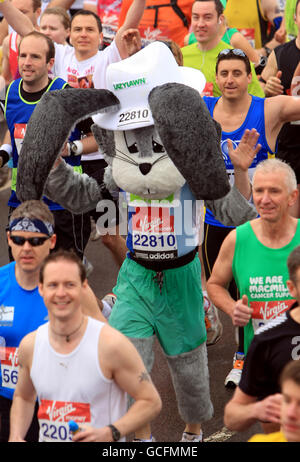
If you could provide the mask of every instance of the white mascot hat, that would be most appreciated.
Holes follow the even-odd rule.
[[[196,89],[200,94],[203,90],[205,85],[205,77],[201,71],[189,67],[178,66],[173,54],[166,44],[159,42],[153,42],[135,54],[128,58],[108,66],[106,76],[107,89],[114,93],[120,102],[120,108],[118,112],[112,113],[97,114],[93,116],[94,122],[102,128],[112,130],[129,130],[155,124],[154,123],[148,101],[149,94],[154,87],[168,83],[181,83]]]

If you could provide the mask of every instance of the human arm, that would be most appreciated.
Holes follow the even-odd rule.
[[[293,96],[280,95],[275,97],[270,98],[266,98],[265,103],[265,116],[266,138],[268,143],[270,147],[274,150],[275,145],[277,137],[283,125],[288,122],[296,121],[300,120],[300,99]]]
[[[4,1],[0,3],[0,11],[3,15],[9,25],[21,36],[23,36],[33,31],[34,27],[30,19],[24,14],[14,6],[12,2],[8,0],[4,0]]]
[[[118,30],[115,37],[115,41],[120,55],[122,59],[129,57],[127,51],[125,44],[123,42],[122,37],[124,32],[129,29],[137,29],[139,25],[141,19],[143,15],[146,1],[144,0],[134,0],[130,6],[126,15],[125,20],[123,24]]]
[[[98,14],[97,5],[98,1],[96,0],[84,0],[83,5],[83,9],[85,9],[94,12],[96,14]]]
[[[128,29],[123,33],[122,38],[122,40],[126,49],[126,50],[128,57],[131,56],[140,50],[142,47],[141,37],[138,29]]]
[[[10,429],[9,442],[20,442],[24,440],[32,420],[36,401],[36,392],[30,377],[30,371],[33,353],[35,336],[35,332],[33,332],[24,337],[20,344],[18,352],[19,369],[18,376],[18,380],[12,403],[10,414]]]
[[[0,45],[4,43],[3,42],[4,38],[8,35],[8,24],[5,18],[4,17],[0,23]]]
[[[262,9],[263,17],[269,22],[274,25],[275,29],[279,29],[281,23],[284,15],[284,12],[280,9],[279,5],[278,0],[261,0],[260,4]],[[277,40],[274,32],[274,36],[259,50],[260,54],[267,55],[265,47],[272,50],[281,43]],[[276,36],[280,39],[280,35]]]
[[[285,43],[286,39],[287,32],[286,31],[286,24],[285,17],[284,15],[281,23],[279,29],[277,29],[274,35],[275,39],[280,43]]]
[[[245,394],[238,386],[232,398],[225,407],[224,416],[224,423],[227,428],[233,431],[241,431],[245,430],[258,421],[263,422],[271,422],[280,424],[280,412],[282,395],[278,393],[273,395],[271,395],[260,401],[258,401],[256,397]]]
[[[274,51],[273,50],[268,59],[267,64],[261,74],[262,84],[266,97],[279,95],[283,93],[284,89],[282,85],[281,80],[282,71],[278,70],[277,59]]]
[[[243,327],[249,322],[253,310],[248,307],[247,298],[244,294],[240,300],[236,301],[232,298],[227,288],[233,277],[232,267],[236,240],[236,230],[232,230],[228,235],[223,242],[216,260],[210,277],[207,282],[207,290],[209,297],[215,306],[225,312],[231,318],[233,325]]]
[[[232,140],[228,139],[227,141],[228,143],[229,156],[234,167],[234,172],[235,186],[245,198],[249,200],[251,196],[252,189],[248,174],[248,170],[254,159],[257,154],[261,148],[261,145],[257,143],[259,137],[259,133],[254,129],[250,130],[246,129],[241,140],[236,149],[233,148]]]
[[[73,141],[76,145],[78,150],[75,155],[86,155],[98,151],[98,146],[94,137],[92,133],[91,133],[82,138],[83,139]],[[74,155],[71,151],[71,142],[66,142],[60,154],[61,156],[66,157],[67,157],[73,154]]]
[[[94,293],[89,284],[87,284],[87,286],[83,288],[82,299],[82,309],[84,314],[105,323],[107,322],[106,318],[103,316],[101,306],[100,308],[99,302],[102,305],[101,301],[98,302],[98,300]]]
[[[249,59],[254,65],[258,65],[260,61],[260,56],[257,50],[253,48],[247,39],[238,31],[237,32],[233,34],[231,38],[230,43],[233,48],[237,48],[243,50]]]
[[[74,2],[74,0],[51,0],[48,5],[48,7],[52,8],[53,7],[59,7],[63,8],[67,10],[71,7]]]
[[[7,85],[11,82],[12,78],[11,71],[10,73],[9,58],[9,36],[6,36],[2,44],[2,62],[1,67],[2,73],[1,71],[2,76],[5,80],[6,85]]]
[[[11,141],[9,129],[8,131],[7,129],[3,139],[3,143],[0,150],[0,168],[4,166],[8,162],[10,157],[12,153]]]
[[[117,420],[109,423],[114,425],[119,431],[122,437],[137,430],[153,420],[157,416],[161,409],[161,401],[158,392],[154,386],[139,354],[131,342],[119,332],[109,326],[105,326],[101,331],[99,345],[99,359],[102,372],[107,378],[115,381],[118,386],[132,397],[135,401],[126,413]],[[100,428],[88,428],[76,434],[73,438],[74,441],[112,441],[112,434],[109,427],[104,427]]]

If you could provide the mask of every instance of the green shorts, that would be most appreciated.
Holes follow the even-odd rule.
[[[193,350],[206,341],[206,331],[204,319],[203,298],[201,284],[201,268],[198,254],[193,261],[181,267],[163,271],[163,282],[161,290],[155,278],[156,272],[145,268],[127,257],[120,270],[116,286],[113,290],[117,298],[108,323],[129,338],[146,338],[156,335],[165,353],[171,356],[181,354]]]

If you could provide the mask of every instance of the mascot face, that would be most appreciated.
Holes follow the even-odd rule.
[[[112,175],[115,182],[121,189],[139,196],[150,199],[163,199],[178,190],[185,184],[185,180],[168,155],[154,126],[125,131],[114,131],[115,145],[115,155],[112,160]]]

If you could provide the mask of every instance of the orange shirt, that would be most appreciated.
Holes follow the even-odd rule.
[[[143,41],[148,43],[154,40],[161,40],[170,39],[177,43],[181,48],[183,45],[184,37],[189,31],[189,26],[191,22],[191,13],[193,0],[178,0],[178,4],[186,19],[186,27],[183,22],[183,21],[177,13],[172,8],[170,0],[146,0],[146,7],[140,23],[139,30]],[[119,20],[119,27],[123,24],[128,10],[133,0],[123,0]],[[164,5],[156,9],[147,9],[147,7],[157,6],[158,5]],[[155,20],[158,22],[155,28]]]

